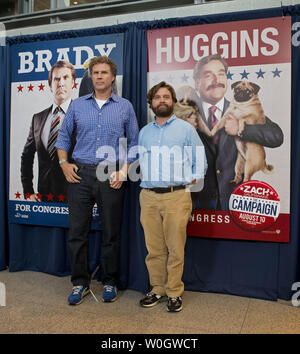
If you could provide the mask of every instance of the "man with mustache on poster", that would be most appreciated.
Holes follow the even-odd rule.
[[[246,125],[242,135],[238,133],[239,126],[238,119],[231,117],[226,119],[224,128],[220,130],[212,137],[207,135],[202,128],[197,130],[204,144],[208,164],[208,168],[204,182],[204,188],[199,192],[192,193],[194,205],[197,209],[216,210],[227,210],[230,196],[237,185],[232,182],[235,177],[235,167],[238,151],[235,142],[235,138],[238,137],[243,141],[247,141],[256,143],[266,147],[273,148],[280,146],[283,141],[283,134],[281,128],[266,117],[266,124]],[[204,57],[195,65],[193,76],[195,83],[195,90],[189,87],[188,98],[197,104],[200,116],[200,118],[209,130],[222,118],[231,103],[224,97],[228,87],[228,81],[227,76],[228,66],[226,62],[219,54]],[[179,89],[176,97],[180,100],[184,98],[184,90]]]
[[[71,95],[76,77],[76,73],[75,69],[71,63],[66,61],[58,61],[52,67],[49,73],[48,81],[53,97],[53,104],[49,107],[41,112],[33,115],[32,121],[28,137],[21,156],[21,177],[25,199],[32,201],[55,202],[67,202],[67,186],[68,184],[60,167],[56,151],[55,144],[59,128],[61,127],[65,115],[71,102]],[[33,185],[33,169],[34,157],[37,152],[39,171],[37,188],[35,192]],[[72,139],[72,147],[69,152],[70,158],[73,150],[75,136]]]

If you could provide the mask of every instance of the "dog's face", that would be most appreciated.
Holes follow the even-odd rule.
[[[253,96],[257,94],[260,88],[257,84],[251,82],[245,81],[240,81],[233,83],[231,87],[234,91],[234,99],[238,102],[245,102],[250,100]]]
[[[197,129],[198,128],[199,118],[199,114],[197,106],[193,101],[189,100],[180,100],[182,101],[176,103],[174,106],[174,112],[177,117],[182,119],[188,122],[189,123]]]

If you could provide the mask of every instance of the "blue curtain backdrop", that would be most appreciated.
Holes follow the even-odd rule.
[[[9,148],[8,142],[9,110],[10,103],[9,96],[9,45],[25,41],[34,41],[99,34],[123,32],[125,36],[124,53],[123,95],[133,103],[140,127],[146,124],[147,114],[146,98],[147,62],[147,53],[146,30],[153,29],[252,19],[292,15],[292,23],[300,21],[300,7],[297,5],[271,9],[224,14],[132,23],[123,25],[77,31],[69,31],[23,37],[9,38],[7,47],[1,47],[1,81],[0,86],[2,103],[0,133],[1,140],[0,163],[0,182],[4,181],[0,186],[0,202],[1,206],[0,225],[0,270],[9,265],[9,271],[34,270],[61,276],[70,273],[66,247],[68,230],[58,228],[10,224],[8,228],[6,210],[7,201],[8,161],[7,155]],[[299,104],[300,88],[297,79],[299,73],[300,47],[292,46],[292,108],[291,227],[290,244],[197,238],[187,238],[184,277],[185,290],[217,292],[273,300],[278,298],[291,299],[291,284],[300,279],[299,255],[300,251],[299,236],[299,186],[300,168],[298,163],[300,155],[300,108]],[[125,199],[124,221],[122,231],[120,287],[133,289],[144,292],[148,290],[148,277],[144,261],[146,253],[143,231],[139,222],[138,183],[130,183],[127,187]],[[95,270],[98,265],[101,231],[90,232],[90,267]]]
[[[7,210],[8,188],[8,152],[7,148],[8,144],[7,142],[9,121],[5,118],[9,115],[10,100],[9,79],[8,81],[7,73],[9,69],[9,56],[9,50],[8,46],[0,46],[0,61],[2,69],[0,72],[0,134],[0,212],[0,270],[6,269],[8,262],[8,235]]]

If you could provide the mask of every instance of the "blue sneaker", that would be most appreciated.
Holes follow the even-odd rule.
[[[90,293],[90,289],[89,287],[79,286],[74,286],[72,289],[72,291],[68,298],[68,301],[69,305],[76,305],[80,304],[83,300],[84,297]]]
[[[102,297],[102,301],[105,302],[114,302],[117,298],[117,290],[115,286],[109,285],[105,285],[104,287],[104,291]]]

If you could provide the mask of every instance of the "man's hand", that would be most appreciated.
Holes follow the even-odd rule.
[[[235,136],[238,134],[239,128],[239,123],[238,119],[229,114],[228,115],[225,119],[225,123],[224,127],[227,134],[230,135]]]
[[[120,189],[123,183],[126,179],[126,177],[125,173],[121,170],[120,171],[116,171],[111,174],[110,179],[110,187],[114,189]]]
[[[29,199],[30,201],[39,202],[41,201],[41,197],[40,199],[38,194],[31,194]]]
[[[197,180],[195,179],[190,183],[192,184],[187,185],[186,191],[195,192],[199,192],[203,189],[204,185],[204,178],[200,179]]]
[[[69,163],[66,161],[61,164],[61,167],[66,179],[69,183],[80,183],[81,177],[76,174],[77,170],[78,172],[78,167],[74,164]]]

